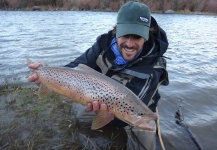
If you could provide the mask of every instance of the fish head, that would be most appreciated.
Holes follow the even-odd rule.
[[[141,112],[136,112],[129,114],[131,115],[126,115],[125,118],[126,122],[130,125],[135,126],[142,129],[147,130],[154,130],[155,127],[151,126],[151,124],[148,124],[152,121],[156,121],[158,118],[158,116],[154,113],[152,111],[148,112],[148,113],[144,111],[139,111]]]
[[[136,126],[142,129],[147,130],[154,130],[154,126],[153,128],[149,123],[151,121],[155,121],[158,119],[157,115],[148,108],[141,100],[137,99],[132,100],[125,98],[124,100],[120,100],[116,106],[115,114],[118,119],[123,120],[123,121],[132,126]],[[134,98],[136,98],[135,96]]]

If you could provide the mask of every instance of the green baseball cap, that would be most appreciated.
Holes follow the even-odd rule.
[[[151,14],[150,10],[148,6],[142,3],[130,1],[130,2],[125,3],[119,10],[118,13],[117,20],[116,37],[118,38],[125,35],[132,34],[138,35],[142,37],[146,40],[148,40],[149,36],[149,31],[151,19]]]

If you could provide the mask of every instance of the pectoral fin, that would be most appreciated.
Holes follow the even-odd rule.
[[[52,93],[52,90],[47,87],[43,84],[40,84],[38,95],[40,99],[41,97],[42,99],[46,97]]]
[[[91,128],[92,130],[96,130],[106,125],[112,120],[114,119],[114,114],[113,114],[110,112],[103,110],[101,110],[97,112],[93,119]]]

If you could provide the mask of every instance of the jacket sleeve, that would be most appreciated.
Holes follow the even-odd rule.
[[[69,67],[72,68],[78,66],[78,64],[84,64],[96,70],[98,70],[98,66],[96,64],[96,60],[101,52],[102,50],[99,45],[101,40],[101,36],[99,36],[94,44],[88,49],[80,56],[73,61],[66,65],[65,66],[65,67]]]

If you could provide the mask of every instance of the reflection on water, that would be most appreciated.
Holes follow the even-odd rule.
[[[162,98],[159,104],[159,108],[162,130],[163,139],[167,149],[197,149],[186,131],[175,123],[174,115],[180,104],[182,107],[185,120],[189,127],[194,133],[205,149],[213,150],[215,147],[217,120],[217,101],[216,103],[217,96],[216,92],[217,86],[217,30],[215,27],[217,23],[217,17],[206,15],[190,15],[152,14],[158,21],[160,26],[166,31],[170,44],[166,56],[173,59],[168,61],[168,67],[170,82],[169,86],[160,88]],[[110,12],[78,12],[74,11],[26,12],[2,11],[0,14],[1,18],[0,27],[0,66],[1,70],[0,75],[0,85],[19,82],[26,83],[26,77],[29,71],[26,65],[26,56],[35,61],[45,62],[51,66],[60,66],[65,65],[83,52],[92,45],[98,35],[103,34],[114,27],[116,20],[116,13]]]

